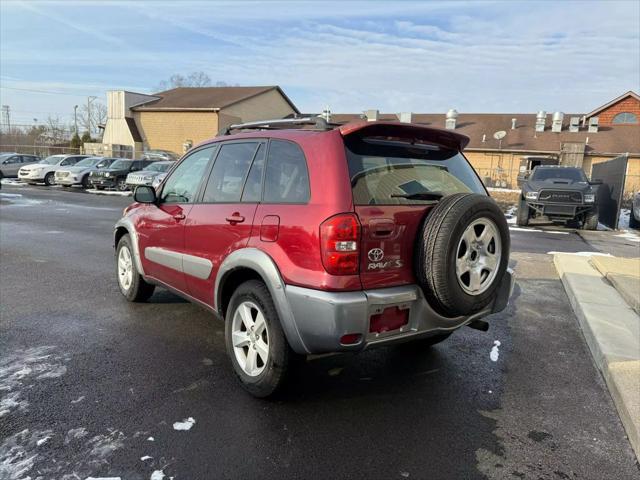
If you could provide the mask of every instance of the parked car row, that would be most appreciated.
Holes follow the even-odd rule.
[[[158,186],[170,168],[175,163],[175,159],[166,155],[153,152],[137,160],[98,156],[82,155],[71,155],[63,154],[50,156],[44,159],[31,155],[13,154],[9,153],[0,155],[0,177],[17,177],[20,181],[30,184],[43,183],[48,186],[56,184],[65,187],[80,186],[84,188],[94,188],[99,190],[110,189],[124,191],[134,188],[138,185]]]

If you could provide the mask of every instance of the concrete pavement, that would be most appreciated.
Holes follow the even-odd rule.
[[[640,318],[614,286],[606,280],[612,275],[618,281],[623,280],[623,292],[626,287],[625,280],[634,284],[640,280],[636,267],[637,260],[619,259],[612,257],[585,256],[568,254],[555,254],[554,262],[579,322],[596,364],[604,377],[636,454],[640,460]],[[631,295],[632,302],[635,295]]]

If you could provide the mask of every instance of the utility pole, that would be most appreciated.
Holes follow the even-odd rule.
[[[77,111],[78,105],[75,105],[74,108],[74,120],[75,130],[75,134],[78,135],[77,115]]]
[[[91,121],[92,123],[91,114],[91,102],[98,98],[95,96],[89,96],[87,99],[87,126],[89,135],[91,136],[92,130],[91,126],[92,128]]]
[[[9,134],[11,129],[10,126],[10,106],[8,105],[2,105],[2,111],[4,122],[7,126],[7,131]]]

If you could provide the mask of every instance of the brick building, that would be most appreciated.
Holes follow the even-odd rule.
[[[640,191],[640,96],[630,91],[587,113],[565,114],[561,112],[532,114],[528,113],[461,113],[451,110],[447,113],[418,113],[382,114],[374,110],[367,111],[362,114],[333,114],[331,120],[340,123],[362,118],[386,121],[405,121],[438,128],[451,128],[469,137],[470,142],[464,153],[489,187],[517,188],[517,177],[522,168],[529,168],[540,162],[580,166],[590,175],[592,164],[613,159],[622,154],[628,154],[629,158],[625,192]],[[505,132],[501,141],[493,137],[496,132]]]
[[[108,117],[101,144],[86,144],[86,149],[96,154],[106,154],[127,157],[139,157],[146,149],[165,150],[181,155],[190,147],[216,135],[219,130],[232,124],[267,118],[282,118],[288,115],[299,113],[295,106],[278,86],[259,87],[225,87],[177,88],[151,95],[122,91],[111,91],[107,93],[108,103]]]

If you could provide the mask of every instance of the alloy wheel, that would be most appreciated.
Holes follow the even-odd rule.
[[[492,284],[499,269],[501,257],[501,239],[497,226],[492,220],[483,217],[472,222],[465,230],[459,242],[456,252],[456,276],[459,284],[466,293],[474,296],[484,293]]]
[[[269,334],[268,327],[263,314],[259,307],[255,303],[248,301],[244,301],[237,307],[232,320],[232,342],[235,358],[243,372],[247,375],[253,377],[260,375],[264,370],[267,364],[269,357]]]

